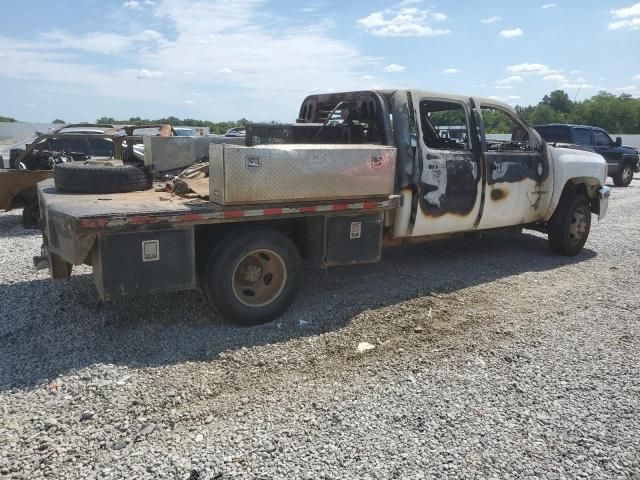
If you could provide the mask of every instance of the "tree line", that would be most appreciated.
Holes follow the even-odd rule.
[[[611,133],[634,134],[640,133],[640,98],[634,98],[628,94],[615,95],[606,91],[602,91],[590,98],[580,101],[574,102],[564,90],[556,90],[547,95],[536,105],[524,107],[520,106],[514,107],[519,115],[532,125],[551,123],[568,123],[589,125],[603,128]],[[186,118],[182,119],[172,116],[156,119],[145,119],[138,117],[132,117],[127,120],[118,120],[106,116],[97,119],[96,123],[109,124],[169,124],[175,126],[209,127],[211,132],[220,134],[226,132],[230,128],[246,126],[250,121],[244,118],[234,121],[216,122]],[[501,131],[506,127],[499,123],[504,120],[499,115],[489,115],[485,120],[487,131]],[[0,116],[0,122],[16,122],[13,118]],[[63,123],[58,118],[54,123]]]
[[[605,91],[600,92],[590,98],[577,102],[572,101],[566,92],[562,90],[556,90],[545,96],[536,106],[523,107],[517,106],[516,110],[531,125],[550,123],[564,123],[590,125],[602,128],[611,133],[632,134],[640,133],[640,98],[634,98],[628,94],[615,95]]]

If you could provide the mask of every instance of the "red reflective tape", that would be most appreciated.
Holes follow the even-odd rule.
[[[331,206],[332,210],[336,211],[345,210],[349,209],[349,205],[347,204],[334,204]]]
[[[304,206],[299,208],[300,213],[313,212],[317,212],[317,207],[313,206]]]
[[[194,213],[192,214],[186,214],[180,215],[179,219],[180,219],[181,222],[185,222],[201,220],[203,219],[203,215]]]
[[[263,211],[265,216],[272,215],[280,215],[283,213],[283,209],[281,208],[265,208]]]
[[[367,201],[363,203],[363,208],[366,209],[370,209],[375,208],[378,206],[378,202],[372,201]]]
[[[148,216],[132,216],[128,221],[129,224],[138,225],[146,224],[147,223],[151,223],[154,221],[154,217]]]
[[[84,219],[80,221],[80,227],[83,228],[102,228],[106,226],[108,222],[108,219]]]
[[[225,211],[224,214],[224,218],[234,218],[243,217],[245,216],[245,212],[242,210],[237,210],[235,211]]]

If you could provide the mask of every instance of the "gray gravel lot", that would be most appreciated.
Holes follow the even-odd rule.
[[[382,264],[305,272],[301,297],[281,321],[255,328],[237,328],[214,319],[200,295],[189,291],[99,305],[88,268],[77,268],[71,281],[53,285],[45,272],[33,272],[30,259],[39,249],[41,235],[21,229],[19,210],[0,214],[0,477],[19,478],[349,479],[460,478],[640,478],[640,179],[626,189],[614,188],[607,221],[595,224],[585,250],[574,259],[552,255],[542,234],[527,233],[518,238],[467,239],[386,250]],[[367,341],[376,348],[359,354],[358,343]]]

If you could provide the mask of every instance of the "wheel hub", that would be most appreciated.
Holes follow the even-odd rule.
[[[588,226],[587,218],[586,213],[583,208],[579,208],[574,212],[571,225],[569,231],[570,240],[575,243],[576,243],[582,240],[586,234]]]
[[[233,292],[238,301],[249,307],[260,307],[270,304],[280,296],[286,284],[287,275],[285,263],[279,254],[271,250],[262,249],[251,252],[244,257],[238,262],[234,271],[232,283]]]

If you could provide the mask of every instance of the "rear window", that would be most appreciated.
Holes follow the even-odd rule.
[[[554,143],[558,142],[563,143],[571,143],[571,139],[569,127],[565,126],[534,126],[535,130],[542,136],[544,140],[550,143]]]

